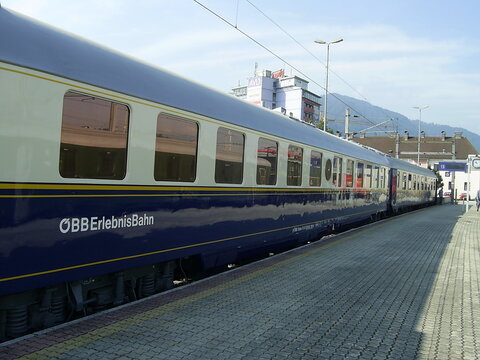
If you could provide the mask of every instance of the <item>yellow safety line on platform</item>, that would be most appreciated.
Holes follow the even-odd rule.
[[[384,225],[382,222],[376,226],[367,228],[359,231],[354,234],[344,236],[334,241],[319,248],[315,248],[307,252],[282,261],[245,275],[237,279],[215,286],[214,287],[172,302],[159,307],[117,322],[94,330],[85,334],[64,341],[29,354],[19,358],[23,360],[47,360],[65,353],[124,330],[128,328],[157,317],[169,312],[233,287],[247,281],[265,274],[299,260],[327,249],[354,236],[367,232]]]

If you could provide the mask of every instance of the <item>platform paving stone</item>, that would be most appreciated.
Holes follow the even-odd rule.
[[[473,209],[465,213],[461,205],[443,205],[420,210],[377,223],[300,248],[131,305],[72,324],[45,331],[14,342],[0,345],[0,359],[146,359],[427,359],[480,359],[480,353],[480,252],[480,214]]]

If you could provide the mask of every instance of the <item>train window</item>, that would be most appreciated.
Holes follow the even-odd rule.
[[[310,178],[309,182],[310,186],[321,186],[321,182],[322,160],[322,153],[316,151],[312,151],[311,153],[310,172]]]
[[[412,175],[410,174],[408,174],[408,185],[407,189],[410,190],[412,190]]]
[[[64,95],[59,163],[59,172],[62,177],[67,178],[108,179],[121,180],[126,176],[128,127],[129,121],[129,108],[125,105],[87,95],[69,91]]]
[[[157,118],[156,143],[155,149],[154,178],[158,181],[168,181],[191,182],[195,181],[196,175],[197,146],[198,140],[198,124],[194,121],[164,113],[160,113]]]
[[[344,182],[343,177],[343,158],[339,158],[339,163],[338,170],[339,168],[338,175],[339,173],[338,180],[338,187],[342,187],[344,185],[343,182]]]
[[[277,167],[278,147],[278,143],[272,140],[267,139],[263,138],[259,138],[258,144],[257,155],[257,185],[275,185],[277,180]]]
[[[352,160],[347,160],[347,164],[345,178],[345,186],[348,187],[353,187],[353,179],[354,161]]]
[[[289,145],[288,150],[287,176],[287,185],[300,186],[302,181],[302,173],[303,153],[303,149],[297,146]]]
[[[356,183],[356,187],[360,187],[359,188],[363,187],[364,175],[364,164],[362,163],[357,163]]]
[[[374,188],[378,188],[379,186],[379,167],[375,166],[373,170],[373,182],[372,187]]]
[[[406,173],[402,173],[403,175],[403,184],[402,188],[403,190],[407,190],[407,175]]]
[[[334,157],[333,161],[332,178],[332,182],[334,186],[337,186],[338,166],[338,157]]]
[[[341,187],[342,185],[342,167],[343,159],[338,157],[334,157],[333,166],[333,172],[332,177],[333,175],[333,179],[332,181],[334,186]]]
[[[386,168],[382,168],[381,171],[381,188],[386,188],[388,184],[387,185],[386,178],[387,180],[386,173]]]
[[[244,134],[238,131],[220,127],[217,132],[216,158],[215,171],[215,179],[216,183],[242,184],[243,178],[244,148]]]
[[[332,174],[332,163],[331,159],[327,159],[325,166],[325,179],[328,181],[330,181]]]
[[[372,166],[367,164],[365,170],[365,187],[367,188],[371,188],[372,186]]]

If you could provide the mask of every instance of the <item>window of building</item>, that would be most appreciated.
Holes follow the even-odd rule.
[[[275,185],[277,180],[277,169],[278,147],[278,143],[272,140],[267,139],[263,138],[259,138],[257,152],[257,185]]]
[[[364,179],[364,164],[359,162],[360,163],[357,163],[356,182],[356,187],[360,188],[363,187]]]
[[[216,160],[215,169],[215,179],[216,183],[241,184],[243,180],[244,148],[244,133],[226,128],[220,127],[217,132]]]
[[[111,179],[116,180],[123,179],[126,175],[128,130],[129,120],[129,108],[125,105],[92,96],[68,91],[65,95],[63,105],[59,169],[60,175],[65,178]]]
[[[352,160],[347,160],[347,164],[345,177],[346,187],[353,187],[353,177],[354,165],[354,161]]]
[[[287,185],[296,186],[301,186],[302,174],[303,150],[303,149],[296,146],[290,145],[288,148],[288,153],[287,176]]]
[[[321,182],[322,162],[322,155],[321,153],[316,151],[312,151],[311,153],[310,172],[310,178],[309,182],[310,186],[321,186]]]
[[[198,124],[194,121],[165,113],[160,113],[157,118],[156,142],[155,149],[154,176],[155,180],[160,181],[168,181],[191,182],[195,181],[196,175],[197,150],[198,136]]]

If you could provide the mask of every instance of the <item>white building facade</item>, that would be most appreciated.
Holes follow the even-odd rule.
[[[467,160],[446,160],[437,164],[439,173],[442,177],[444,186],[443,187],[444,196],[447,195],[451,196],[458,200],[461,199],[468,194],[470,199],[474,199],[478,190],[480,189],[480,170],[471,168],[470,174],[468,173]],[[443,164],[449,164],[448,170],[442,170],[441,166]],[[470,191],[468,191],[468,184],[470,181]],[[452,170],[457,167],[456,171]]]
[[[254,77],[248,79],[248,85],[244,86],[239,86],[232,89],[234,95],[251,103],[262,106],[269,109],[280,111],[286,115],[307,122],[315,124],[319,124],[320,118],[320,107],[321,97],[308,90],[308,81],[296,76],[285,76],[284,71],[280,70],[272,73],[270,70],[263,70]]]

